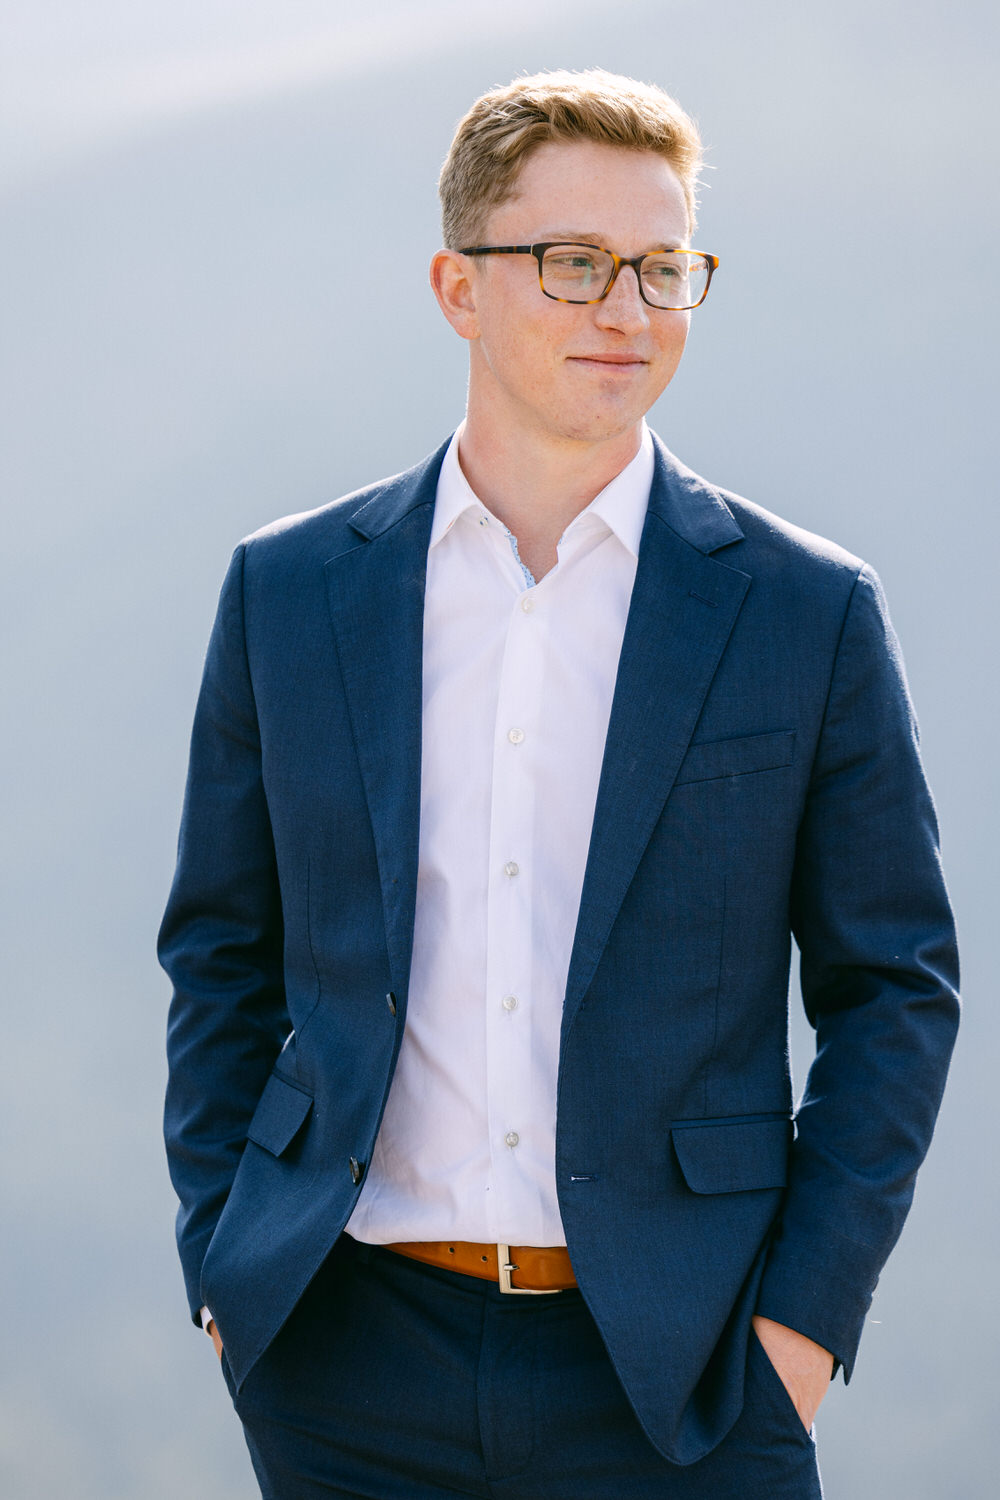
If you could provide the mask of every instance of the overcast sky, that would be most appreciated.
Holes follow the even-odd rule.
[[[468,46],[470,16],[474,17],[476,38],[481,44],[522,33],[538,15],[537,0],[513,0],[477,7],[466,0],[367,0],[362,7],[347,0],[295,0],[290,4],[251,0],[129,0],[3,0],[0,60],[0,183],[18,180],[42,167],[140,129],[224,104],[246,102],[364,71],[440,55],[450,47]],[[568,9],[579,26],[604,5],[603,0],[574,0]]]

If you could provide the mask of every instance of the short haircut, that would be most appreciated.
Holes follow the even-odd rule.
[[[480,242],[492,210],[515,195],[519,175],[529,155],[544,143],[588,141],[628,150],[654,152],[664,157],[676,173],[684,192],[691,231],[695,225],[697,180],[703,156],[698,127],[675,100],[658,87],[597,69],[577,72],[561,70],[518,78],[479,97],[459,124],[439,179],[444,245],[452,250]]]

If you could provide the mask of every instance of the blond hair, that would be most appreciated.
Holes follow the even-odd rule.
[[[452,250],[475,243],[484,235],[490,211],[514,196],[519,175],[528,155],[546,142],[590,141],[623,149],[654,152],[664,157],[675,171],[683,189],[691,230],[695,224],[697,182],[703,150],[696,124],[672,97],[656,86],[597,69],[578,72],[562,70],[518,78],[479,97],[460,122],[439,178],[444,244]]]

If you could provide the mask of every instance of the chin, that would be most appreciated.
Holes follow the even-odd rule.
[[[608,441],[623,436],[634,429],[641,421],[644,415],[644,410],[626,413],[621,412],[596,414],[589,418],[578,415],[561,424],[561,434],[566,438],[573,441],[594,443]]]

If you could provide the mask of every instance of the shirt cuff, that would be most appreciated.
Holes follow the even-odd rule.
[[[201,1323],[204,1331],[208,1333],[208,1326],[213,1320],[212,1314],[207,1306],[202,1306],[200,1310]]]

